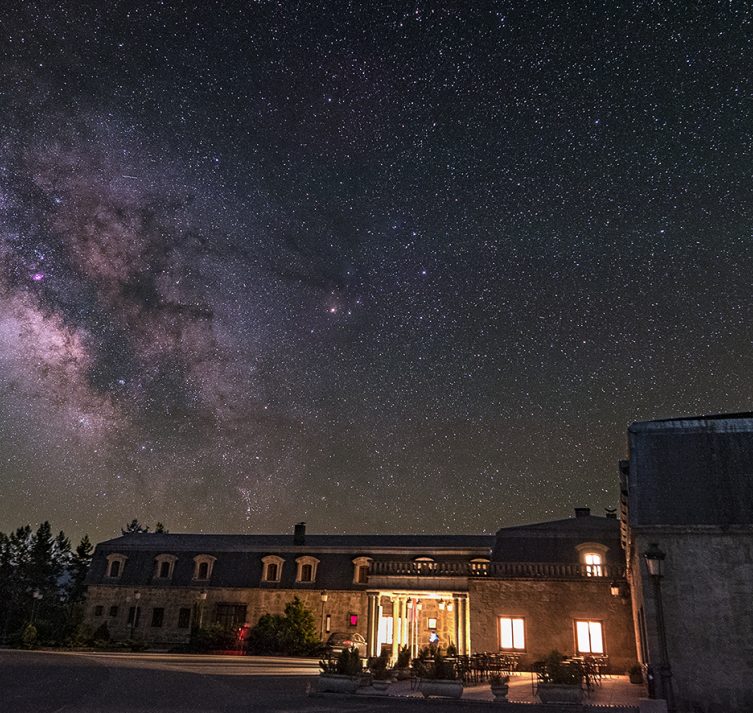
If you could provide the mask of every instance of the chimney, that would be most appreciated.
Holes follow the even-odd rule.
[[[300,522],[295,525],[294,530],[294,534],[293,545],[305,545],[305,522]]]
[[[575,507],[575,517],[577,518],[590,517],[590,507]]]
[[[609,507],[605,508],[605,517],[608,519],[617,519],[617,517],[616,508],[612,507]]]

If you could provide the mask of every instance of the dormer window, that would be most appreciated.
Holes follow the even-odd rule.
[[[174,566],[177,559],[176,555],[166,554],[162,554],[155,557],[155,565],[153,577],[156,579],[169,580],[173,577]]]
[[[490,560],[487,558],[475,558],[470,561],[470,570],[473,575],[489,575],[489,568]]]
[[[352,560],[354,567],[353,583],[358,584],[367,584],[370,564],[373,560],[368,557],[358,557]]]
[[[297,566],[296,581],[298,583],[312,583],[316,582],[317,570],[319,562],[317,558],[310,556],[304,556],[296,559]]]
[[[272,555],[268,555],[262,558],[263,567],[262,576],[262,582],[280,582],[284,563],[284,559],[278,556]]]
[[[437,565],[433,558],[427,557],[425,556],[415,557],[414,560],[417,569],[419,573],[428,573],[436,569]]]
[[[113,579],[120,578],[124,569],[127,557],[121,554],[112,553],[106,557],[107,563],[106,576]]]
[[[194,580],[205,581],[211,578],[214,563],[217,559],[210,555],[201,554],[194,557],[194,563],[195,565],[193,578]]]
[[[605,564],[607,547],[601,543],[590,542],[581,544],[576,547],[578,553],[583,575],[591,577],[600,577],[605,576]]]

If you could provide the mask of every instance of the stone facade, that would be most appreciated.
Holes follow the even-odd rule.
[[[518,580],[482,579],[470,582],[469,599],[471,606],[471,639],[476,650],[495,652],[500,649],[499,617],[505,616],[525,619],[525,650],[521,652],[521,666],[527,667],[536,660],[542,660],[553,648],[569,656],[577,653],[575,621],[596,621],[602,624],[605,654],[609,657],[609,671],[623,674],[636,659],[630,606],[627,600],[610,595],[610,582],[595,579],[566,581],[517,579]]]
[[[686,418],[632,424],[629,430],[630,460],[620,463],[625,546],[627,551],[635,627],[640,659],[653,672],[656,697],[674,699],[677,712],[728,713],[734,711],[753,711],[753,474],[753,414]],[[650,577],[644,554],[656,545],[664,555],[662,577]],[[666,641],[666,662],[659,635],[663,628]],[[656,605],[662,601],[663,625]]]
[[[515,617],[526,644],[515,651],[526,666],[556,648],[568,655],[584,654],[576,644],[575,621],[584,621],[599,629],[599,643],[593,654],[607,654],[611,667],[621,673],[636,656],[628,606],[609,594],[612,580],[623,576],[617,519],[592,517],[587,509],[579,509],[576,518],[500,530],[495,536],[351,536],[306,535],[302,525],[297,525],[294,537],[282,535],[216,535],[128,534],[97,546],[88,582],[87,621],[94,630],[106,622],[112,639],[136,638],[162,648],[187,642],[194,627],[219,624],[242,635],[242,629],[255,624],[263,614],[282,614],[287,603],[297,596],[316,617],[323,639],[331,632],[357,632],[366,639],[370,656],[386,648],[396,658],[399,647],[408,646],[413,656],[433,641],[444,647],[453,645],[460,654],[501,651],[500,617]]]

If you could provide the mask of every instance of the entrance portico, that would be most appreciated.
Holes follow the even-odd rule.
[[[392,660],[396,660],[399,648],[408,646],[412,657],[416,657],[421,649],[429,645],[433,636],[443,648],[454,644],[459,654],[469,654],[471,650],[470,633],[470,614],[467,592],[419,590],[399,590],[382,589],[367,591],[368,601],[367,635],[369,656],[378,656],[385,646],[390,647]]]

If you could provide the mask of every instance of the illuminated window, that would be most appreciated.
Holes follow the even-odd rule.
[[[575,622],[576,630],[577,650],[579,654],[604,654],[603,626],[601,621],[593,621],[581,620]]]
[[[521,651],[525,650],[524,618],[501,616],[499,619],[500,641],[500,649],[512,651]]]
[[[369,567],[372,560],[367,557],[358,557],[352,560],[354,567],[354,572],[353,583],[360,584],[367,584],[368,582]]]
[[[167,554],[162,554],[155,557],[154,578],[167,580],[172,578],[175,564],[177,558],[175,555]]]
[[[126,556],[119,554],[111,554],[106,557],[107,563],[106,576],[112,578],[120,578],[123,572],[127,558]]]
[[[382,616],[379,620],[378,629],[378,650],[381,650],[381,644],[392,644],[393,636],[393,616],[386,617]]]
[[[278,556],[272,555],[268,555],[262,558],[263,567],[262,578],[262,582],[280,582],[284,563],[284,559]]]
[[[419,573],[428,573],[436,569],[437,565],[433,558],[423,556],[421,557],[416,557],[414,560],[417,569]]]
[[[193,580],[209,580],[211,577],[213,568],[216,558],[210,555],[201,554],[194,557],[194,569]]]
[[[581,573],[586,576],[595,577],[607,576],[605,565],[608,547],[598,542],[586,542],[575,546],[578,553],[578,558],[581,568]]]
[[[602,576],[602,556],[597,553],[585,553],[584,558],[585,570],[586,576]]]
[[[319,560],[311,556],[303,556],[296,559],[297,567],[296,582],[301,583],[313,583],[316,581],[317,571]]]

